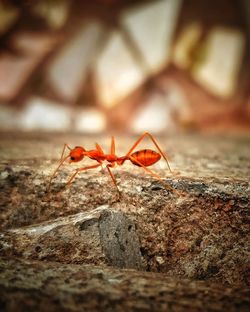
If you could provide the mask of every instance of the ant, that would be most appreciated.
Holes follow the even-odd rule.
[[[69,144],[64,144],[59,165],[54,172],[50,179],[48,189],[50,189],[51,182],[60,168],[67,159],[69,159],[69,163],[73,163],[81,161],[85,156],[93,160],[97,161],[97,164],[92,165],[76,169],[68,181],[66,186],[70,186],[76,176],[79,172],[84,171],[91,169],[97,168],[103,165],[103,161],[107,161],[106,169],[107,169],[117,190],[120,196],[120,193],[114,175],[111,170],[116,165],[122,166],[125,161],[129,160],[133,164],[142,168],[153,177],[162,182],[161,177],[148,168],[150,166],[154,164],[160,160],[162,156],[166,162],[168,167],[169,171],[172,172],[170,167],[166,155],[162,151],[155,139],[150,133],[146,132],[141,135],[133,145],[125,156],[118,157],[115,152],[115,140],[113,136],[111,139],[111,148],[109,154],[105,154],[100,145],[96,143],[95,146],[96,148],[88,151],[83,148],[84,147],[78,146],[71,148],[67,145]],[[159,152],[149,149],[144,149],[134,152],[135,149],[139,144],[146,136],[149,137],[155,146]],[[69,154],[65,158],[64,156],[66,148],[70,150]],[[164,183],[169,190],[177,192],[169,185]]]

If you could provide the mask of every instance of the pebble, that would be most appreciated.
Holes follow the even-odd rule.
[[[163,257],[159,256],[158,257],[157,255],[156,260],[160,265],[164,264],[165,261],[164,261]]]
[[[4,179],[8,178],[9,174],[9,172],[7,171],[3,171],[2,173],[1,171],[0,178],[4,180]]]

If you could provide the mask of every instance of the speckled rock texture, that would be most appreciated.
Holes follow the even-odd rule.
[[[1,311],[101,311],[195,311],[249,311],[250,297],[250,291],[239,287],[228,287],[202,281],[196,281],[167,277],[159,273],[143,272],[132,270],[118,270],[111,267],[107,268],[87,265],[61,265],[57,263],[0,259],[0,291],[1,295],[0,300]]]
[[[131,268],[142,270],[143,266],[138,235],[135,230],[135,225],[123,212],[110,209],[104,205],[89,212],[82,212],[77,214],[59,218],[52,221],[46,221],[42,223],[16,229],[11,229],[0,234],[1,242],[0,256],[7,256],[16,255],[28,259],[32,259],[56,261],[63,263],[84,263],[104,265],[112,265],[116,267]]]
[[[185,283],[192,285],[193,281],[202,280],[210,292],[210,285],[218,285],[218,289],[233,292],[228,300],[232,302],[231,310],[237,307],[233,304],[234,288],[239,287],[242,291],[237,300],[242,296],[242,303],[237,311],[246,307],[243,294],[249,285],[249,250],[250,246],[249,223],[250,137],[220,137],[200,135],[192,135],[156,138],[170,159],[170,164],[173,171],[171,174],[162,160],[151,168],[163,178],[162,182],[154,179],[140,168],[128,163],[113,170],[122,196],[119,198],[108,174],[98,170],[91,170],[79,174],[69,189],[64,186],[74,169],[94,163],[84,159],[81,164],[63,166],[53,181],[49,193],[47,189],[49,179],[58,162],[63,144],[67,142],[72,147],[81,145],[88,149],[94,148],[94,143],[98,142],[107,152],[111,146],[109,136],[91,137],[75,135],[1,134],[0,149],[0,185],[1,195],[0,218],[0,255],[11,260],[15,256],[44,261],[57,261],[58,271],[62,265],[70,270],[73,264],[91,264],[93,270],[95,264],[102,265],[104,271],[107,264],[113,264],[106,258],[89,256],[90,252],[81,252],[80,245],[74,235],[79,236],[79,229],[73,226],[71,231],[69,227],[60,241],[58,234],[35,245],[29,239],[25,242],[26,246],[35,246],[28,255],[18,249],[20,238],[15,234],[27,227],[34,227],[44,222],[55,223],[57,218],[92,212],[102,205],[106,205],[111,214],[115,212],[133,224],[133,230],[138,240],[141,263],[137,268],[160,273],[157,278],[169,278],[173,281],[185,279]],[[107,243],[113,239],[117,249],[121,252],[126,241],[123,230],[130,227],[119,228],[118,223],[112,228],[112,217],[106,222],[111,228],[100,239],[98,248],[89,249],[107,255]],[[117,135],[117,155],[124,155],[132,145],[136,138]],[[117,260],[117,251],[112,247],[112,259],[116,259],[119,267],[126,267],[126,261]],[[150,142],[146,140],[138,148],[154,148]],[[61,247],[50,252],[52,244]],[[138,255],[130,244],[130,252]],[[166,183],[173,187],[172,191],[166,187]],[[103,227],[98,220],[98,231]],[[163,300],[167,305],[169,301],[167,296]],[[21,289],[17,296],[25,295]],[[42,258],[43,251],[47,252],[46,257]],[[194,297],[186,300],[193,302]],[[107,307],[102,311],[111,311]],[[119,239],[114,235],[119,232]],[[224,311],[220,306],[217,310]],[[195,298],[199,295],[197,291]]]

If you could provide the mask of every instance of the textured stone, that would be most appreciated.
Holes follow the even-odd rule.
[[[197,44],[199,41],[201,37],[202,33],[202,27],[201,23],[195,22],[188,24],[182,31],[178,38],[173,48],[172,59],[174,64],[178,66],[179,68],[184,69],[189,69],[196,61],[194,58],[195,49],[197,49]]]
[[[212,311],[245,312],[249,311],[250,299],[249,288],[243,289],[234,285],[224,287],[210,282],[182,280],[175,277],[167,277],[163,274],[136,271],[132,270],[118,270],[111,267],[105,267],[85,265],[60,265],[56,263],[43,263],[35,261],[26,261],[15,259],[0,259],[0,296],[1,311],[5,312],[18,311],[95,311],[149,311],[153,312],[178,311]]]
[[[71,111],[66,107],[59,104],[43,98],[34,97],[29,99],[24,109],[21,113],[17,127],[23,130],[44,130],[46,131],[57,130],[65,131],[69,129],[71,121]]]
[[[190,105],[186,95],[178,84],[172,80],[162,78],[156,81],[156,88],[144,99],[143,104],[135,114],[131,123],[131,130],[139,134],[147,131],[155,134],[162,133],[174,133],[180,128],[192,122],[192,117]]]
[[[110,210],[105,210],[100,217],[99,227],[101,244],[103,247],[103,251],[109,260],[110,264],[123,268],[131,268],[142,269],[142,262],[141,258],[139,240],[135,230],[135,224],[130,220],[121,212],[117,212],[115,213]]]
[[[6,53],[0,56],[0,99],[7,101],[13,100],[18,94],[22,89],[29,78],[48,52],[50,52],[56,41],[54,38],[48,35],[41,34],[27,33],[19,33],[14,36],[11,43],[15,49],[17,49],[20,53],[20,55],[14,55]]]
[[[123,166],[113,170],[122,196],[118,197],[109,175],[94,169],[79,174],[69,189],[65,188],[66,182],[75,169],[95,162],[85,159],[80,163],[73,166],[65,164],[52,181],[50,194],[47,191],[48,181],[60,158],[63,143],[67,143],[71,146],[82,145],[87,149],[92,149],[95,141],[99,143],[106,152],[110,149],[110,138],[98,136],[32,134],[15,135],[6,133],[1,135],[0,148],[0,189],[1,193],[0,212],[0,228],[4,231],[24,226],[53,220],[59,217],[90,211],[102,205],[109,205],[112,210],[121,211],[136,224],[143,260],[147,270],[163,272],[169,276],[205,280],[223,285],[239,285],[243,287],[248,284],[249,260],[248,248],[249,238],[249,139],[244,137],[238,138],[207,136],[185,136],[156,138],[163,150],[168,154],[173,173],[161,168],[162,160],[150,168],[162,177],[162,182],[154,179],[140,168],[126,162]],[[117,141],[117,155],[124,155],[135,141],[135,137],[118,136]],[[70,245],[70,241],[61,240],[57,247],[50,252],[54,258],[58,249],[65,255],[56,261],[64,261],[77,246],[65,247]],[[138,148],[155,148],[150,141],[145,140]],[[116,246],[124,245],[124,241],[118,239]],[[50,239],[56,247],[57,241],[51,236]],[[172,186],[172,190],[166,189],[166,183]],[[58,228],[58,236],[63,235],[63,231]],[[84,253],[77,258],[85,259]],[[111,237],[115,240],[115,234]],[[118,234],[123,232],[119,229]]]
[[[37,65],[38,61],[35,57],[35,59],[29,56],[16,57],[11,55],[5,54],[0,57],[0,99],[7,101],[11,100],[16,97]]]
[[[9,106],[5,105],[0,105],[0,129],[3,130],[11,130],[16,128],[18,123],[18,111]]]
[[[68,263],[110,264],[117,267],[126,268],[142,269],[142,259],[140,253],[140,247],[138,237],[135,230],[135,225],[124,213],[112,210],[107,206],[103,206],[88,212],[83,212],[65,217],[27,227],[9,230],[1,235],[0,250],[1,255],[9,256],[18,254],[20,256],[27,259],[32,259],[56,261]],[[3,176],[1,178],[8,178]]]
[[[171,113],[171,107],[167,104],[169,104],[166,98],[166,95],[161,93],[154,93],[149,96],[143,104],[144,104],[140,109],[135,115],[134,119],[132,122],[131,127],[132,131],[139,134],[148,131],[155,134],[160,133],[164,131],[172,132],[176,128],[176,124],[174,119]]]
[[[13,6],[5,4],[5,6],[3,2],[1,3],[0,4],[0,34],[2,34],[10,28],[19,16],[19,10]]]
[[[123,25],[128,31],[135,44],[138,48],[147,65],[148,72],[153,73],[158,71],[164,67],[170,59],[170,55],[173,35],[177,21],[179,11],[182,0],[161,0],[141,5],[137,8],[134,8],[129,10],[123,14],[121,21]]]
[[[58,1],[49,2],[45,1],[41,2],[38,2],[33,6],[33,10],[35,14],[41,17],[46,20],[47,24],[53,29],[58,29],[62,27],[65,23],[68,17],[69,13],[70,1],[65,0],[67,1]]]
[[[109,108],[113,106],[125,97],[142,83],[146,77],[144,72],[137,63],[124,39],[120,33],[116,31],[111,34],[103,50],[96,61],[95,68],[95,78],[99,100],[102,105]]]
[[[14,37],[11,42],[15,49],[16,49],[32,58],[39,59],[42,57],[53,48],[57,41],[57,37],[55,36],[44,33],[28,32],[21,32],[14,36]]]
[[[223,97],[228,97],[232,96],[236,89],[239,71],[242,64],[245,43],[245,39],[244,35],[241,31],[234,29],[214,28],[209,35],[207,39],[206,46],[205,55],[202,62],[195,67],[193,71],[193,76],[202,86],[215,95]]]
[[[48,70],[48,81],[52,86],[57,94],[65,101],[74,102],[78,96],[92,62],[97,52],[99,40],[102,33],[102,28],[100,24],[96,22],[89,23],[86,23],[81,26],[78,33],[69,41],[55,57]]]
[[[95,133],[100,133],[106,130],[107,123],[106,118],[106,117],[102,111],[94,108],[88,108],[77,111],[75,111],[75,117],[74,124],[75,130],[79,132],[90,133],[94,134]]]

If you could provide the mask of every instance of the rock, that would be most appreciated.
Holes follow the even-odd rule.
[[[59,97],[64,101],[73,102],[77,99],[90,67],[98,50],[99,39],[102,33],[102,26],[97,22],[92,22],[88,23],[84,23],[80,28],[79,31],[54,58],[48,70],[47,80],[52,86]]]
[[[69,10],[70,2],[68,1],[61,1],[59,2],[39,2],[34,5],[33,10],[35,14],[41,17],[46,20],[47,24],[54,30],[57,30],[61,28],[65,23],[67,19],[69,14]]]
[[[108,174],[93,170],[83,172],[77,176],[70,188],[65,188],[66,182],[75,169],[94,162],[85,158],[81,163],[74,165],[65,164],[53,180],[50,193],[46,192],[49,178],[56,167],[60,158],[62,146],[65,142],[72,146],[82,145],[88,149],[92,149],[96,141],[107,151],[110,147],[110,137],[74,134],[74,135],[22,133],[1,133],[0,148],[0,223],[1,233],[10,238],[21,236],[24,245],[31,240],[26,234],[14,234],[9,231],[28,225],[34,228],[36,224],[53,224],[56,218],[83,213],[88,214],[101,205],[108,205],[112,211],[121,211],[136,224],[136,231],[139,238],[140,251],[146,270],[159,272],[172,276],[219,283],[221,287],[239,285],[245,288],[249,281],[249,256],[248,252],[249,240],[249,204],[250,200],[249,185],[249,137],[220,137],[204,135],[169,137],[156,137],[160,147],[168,154],[173,172],[161,168],[162,160],[150,168],[162,177],[163,183],[144,173],[143,169],[126,162],[124,166],[113,169],[121,194],[119,198]],[[55,230],[45,233],[40,241],[27,251],[29,259],[33,253],[35,259],[50,260],[66,263],[70,262],[81,263],[110,263],[109,256],[100,253],[109,248],[103,243],[101,251],[100,240],[92,241],[93,247],[86,245],[84,238],[91,240],[92,231],[100,228],[100,218],[90,226],[91,231],[81,231],[75,226],[58,226]],[[124,155],[138,138],[130,136],[117,136],[117,155]],[[109,226],[110,222],[108,216],[107,223],[113,238],[114,250],[122,250],[126,242],[120,237],[116,240],[115,230]],[[138,148],[155,148],[150,140],[144,140]],[[5,255],[13,255],[10,248],[5,250]],[[20,251],[20,256],[26,257],[25,248]],[[40,250],[39,243],[48,247],[44,250]],[[119,265],[126,261],[115,258]],[[172,185],[173,190],[166,189],[166,184]],[[118,235],[124,230],[117,226]],[[134,249],[130,246],[132,255]]]
[[[0,34],[4,34],[14,23],[17,19],[19,15],[19,11],[16,7],[12,6],[9,4],[4,4],[3,1],[0,5]]]
[[[148,97],[144,102],[142,107],[138,110],[133,119],[131,125],[131,130],[138,134],[148,131],[154,134],[161,133],[164,131],[173,132],[177,126],[172,114],[171,113],[171,108],[164,93],[158,93],[156,92],[148,96]]]
[[[18,117],[19,116],[18,111],[7,105],[0,105],[0,129],[3,130],[12,130],[16,128],[19,120]]]
[[[135,90],[146,78],[144,71],[136,61],[121,33],[117,31],[111,33],[104,48],[95,63],[94,73],[99,100],[104,107],[109,108],[114,106],[131,92]]]
[[[0,259],[0,296],[1,311],[5,312],[18,311],[88,311],[95,312],[100,311],[104,312],[113,311],[151,311],[155,312],[172,311],[212,311],[245,312],[249,311],[250,299],[249,288],[245,289],[235,286],[222,286],[211,282],[182,280],[175,277],[167,277],[161,273],[140,272],[132,270],[120,270],[110,267],[104,267],[89,265],[78,265],[70,264],[66,265],[50,262],[27,261],[18,259]]]
[[[138,48],[148,67],[148,74],[154,73],[162,69],[169,62],[173,35],[177,21],[179,11],[182,0],[162,0],[160,1],[156,1],[142,5],[137,8],[130,9],[122,15],[121,22],[124,27],[129,31],[129,34],[134,41],[134,43]]]
[[[0,58],[0,99],[5,101],[9,101],[13,99],[17,96],[21,89],[23,87],[37,65],[38,60],[29,56],[22,56],[18,57],[7,54],[3,54]]]
[[[195,63],[194,54],[195,49],[197,49],[197,44],[201,38],[202,32],[202,27],[201,23],[195,22],[193,22],[184,27],[184,28],[177,39],[175,44],[173,48],[172,59],[173,63],[182,69],[188,69]]]
[[[227,98],[233,95],[236,89],[238,76],[242,63],[244,51],[245,41],[246,40],[243,33],[236,29],[229,29],[217,27],[212,30],[207,39],[206,46],[205,55],[202,62],[193,68],[193,76],[196,80],[199,83],[206,89],[215,95],[223,98]]]
[[[106,206],[102,206],[91,211],[77,214],[47,222],[22,228],[13,229],[1,234],[0,255],[18,255],[27,259],[32,259],[56,261],[67,263],[107,264],[123,268],[129,268],[142,269],[142,259],[140,253],[140,246],[134,223],[122,212],[112,210]]]
[[[31,75],[46,55],[50,52],[54,45],[56,41],[53,37],[48,35],[42,34],[37,34],[27,33],[19,33],[14,36],[11,42],[13,46],[21,55],[14,55],[7,53],[2,54],[0,57],[0,99],[5,101],[9,101],[15,99],[24,86],[27,81]]]
[[[154,134],[163,133],[174,133],[179,128],[191,124],[192,120],[191,107],[186,95],[183,90],[175,81],[168,79],[161,78],[156,82],[156,86],[147,97],[146,96],[139,110],[135,114],[131,123],[131,130],[134,132],[139,134],[147,131]]]
[[[46,54],[51,51],[54,46],[57,42],[58,41],[58,37],[45,33],[29,32],[25,32],[23,31],[14,36],[14,37],[11,42],[14,48],[21,52],[21,53],[26,54],[32,58],[39,59],[40,59]]]
[[[71,111],[66,107],[52,101],[46,99],[44,98],[34,97],[29,99],[24,110],[20,113],[19,120],[17,127],[23,130],[28,130],[63,131],[69,130],[71,122]]]
[[[115,213],[111,211],[105,210],[100,217],[99,226],[101,245],[103,246],[103,250],[106,256],[109,260],[110,264],[123,268],[131,268],[142,269],[142,260],[141,258],[139,240],[136,231],[135,225],[132,221],[128,219],[124,213],[120,212]]]
[[[106,118],[106,117],[102,111],[95,108],[88,108],[77,111],[75,111],[75,118],[74,123],[76,132],[92,133],[92,134],[96,133],[100,133],[106,130],[107,123]]]

